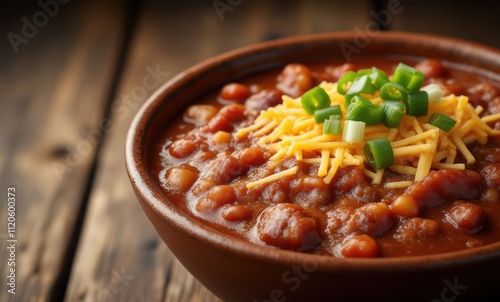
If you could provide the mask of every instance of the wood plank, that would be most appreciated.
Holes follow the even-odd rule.
[[[52,18],[42,19],[37,33],[30,38],[27,44],[20,44],[17,55],[12,46],[2,38],[0,81],[2,96],[0,111],[2,123],[0,130],[0,179],[2,195],[6,196],[7,186],[16,186],[16,295],[8,294],[5,279],[9,271],[7,252],[4,245],[7,234],[7,207],[5,202],[0,203],[0,218],[2,245],[0,252],[0,268],[2,288],[0,292],[0,301],[47,301],[60,299],[64,289],[67,272],[66,261],[71,252],[72,240],[82,206],[89,176],[94,162],[95,151],[99,142],[97,136],[88,136],[99,130],[115,69],[121,40],[122,20],[121,8],[113,0],[104,4],[99,1],[88,1],[61,5]],[[43,12],[39,5],[27,10],[16,8],[10,17],[3,21],[9,32],[22,34],[22,17],[32,18],[35,13]],[[115,15],[108,15],[107,11],[114,11]]]
[[[226,15],[222,22],[210,2],[194,5],[194,1],[180,2],[168,2],[146,1],[140,17],[122,79],[115,101],[112,119],[113,129],[107,136],[99,160],[95,183],[90,198],[88,210],[66,297],[66,301],[220,301],[189,274],[167,249],[150,224],[136,200],[126,175],[122,156],[126,133],[133,116],[146,98],[133,95],[140,90],[149,69],[157,69],[168,74],[165,79],[206,58],[225,51],[271,38],[334,29],[345,29],[356,23],[343,23],[340,19],[352,21],[332,4],[327,4],[338,21],[329,26],[328,17],[317,5],[306,1],[298,1],[291,7],[287,7],[288,1],[267,2],[261,1],[244,2]],[[292,21],[304,9],[314,12],[294,26]],[[368,21],[367,9],[360,6],[366,13],[356,20],[362,24]],[[284,8],[288,10],[283,14],[277,13]],[[349,24],[343,28],[338,24]],[[147,90],[147,95],[151,94],[153,90]]]
[[[196,60],[197,47],[187,51],[183,48],[168,47],[163,39],[166,29],[158,20],[169,18],[155,13],[151,7],[141,16],[122,80],[112,110],[113,129],[107,136],[99,162],[94,188],[90,197],[88,212],[70,280],[66,297],[66,301],[163,301],[165,297],[165,286],[171,278],[170,274],[178,265],[173,264],[174,259],[145,216],[131,188],[125,171],[123,159],[123,147],[125,143],[125,136],[133,116],[145,99],[154,89],[144,87],[143,80],[154,70],[159,70],[160,81],[155,83],[156,87],[178,72],[192,64],[189,60]],[[183,285],[189,283],[189,278],[181,280]],[[171,27],[169,33],[175,32],[175,27]],[[190,22],[193,16],[183,19]],[[196,283],[190,275],[191,283]],[[147,94],[140,94],[141,89]]]

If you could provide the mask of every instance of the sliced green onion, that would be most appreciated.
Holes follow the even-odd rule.
[[[351,102],[352,98],[356,96],[360,96],[360,94],[358,93],[355,93],[351,94],[347,94],[345,97],[344,107],[347,108],[349,107]]]
[[[331,116],[334,115],[340,115],[342,118],[342,113],[341,109],[339,105],[334,105],[334,106],[322,109],[315,110],[314,113],[315,120],[318,124],[323,122]]]
[[[384,116],[384,112],[381,106],[372,103],[368,99],[358,96],[354,96],[351,101],[346,118],[349,120],[364,122],[367,126],[379,125],[382,121]]]
[[[368,162],[373,168],[377,170],[388,167],[394,164],[394,157],[392,147],[390,143],[387,139],[383,138],[384,139],[376,139],[367,141],[364,148],[365,156]]]
[[[417,117],[427,115],[428,111],[428,107],[429,101],[428,97],[427,92],[423,91],[416,91],[418,92],[414,92],[408,93],[408,97],[406,101],[404,101],[406,108],[407,114],[413,116]]]
[[[403,86],[410,91],[414,92],[419,90],[424,80],[424,74],[418,70],[403,63],[399,63],[393,74],[392,82],[397,83]]]
[[[429,120],[429,124],[433,125],[447,132],[448,132],[453,128],[456,123],[456,121],[450,117],[439,113],[435,113],[430,116]]]
[[[388,100],[397,101],[401,100],[405,101],[407,97],[407,89],[398,83],[389,82],[385,84],[380,88],[380,97],[385,101],[390,101]]]
[[[357,74],[358,76],[367,75],[371,74],[372,70],[371,68],[367,68],[365,69],[359,69],[357,72]]]
[[[340,115],[331,115],[329,118],[324,120],[323,129],[323,133],[326,134],[331,134],[336,135],[340,134],[341,130],[341,120],[342,116]]]
[[[390,81],[387,75],[384,71],[380,69],[375,67],[370,67],[372,68],[362,69],[357,71],[357,75],[360,76],[366,75],[369,77],[372,84],[375,88],[377,90],[379,90],[383,84],[384,84]]]
[[[384,114],[383,122],[386,127],[391,128],[395,128],[399,127],[399,125],[405,113],[406,107],[403,102],[395,101],[385,101],[382,103],[382,107]]]
[[[421,91],[426,91],[428,95],[429,101],[435,103],[439,102],[444,95],[445,95],[445,91],[438,85],[434,83],[427,85],[426,86],[421,88]]]
[[[315,110],[326,108],[330,106],[330,99],[328,95],[324,89],[318,86],[316,86],[303,94],[301,98],[302,108],[309,114],[313,115]]]
[[[347,94],[360,93],[372,94],[375,92],[375,88],[371,83],[370,78],[366,75],[362,75],[354,80],[347,92]]]
[[[349,111],[355,106],[366,105],[364,106],[372,104],[370,100],[366,98],[359,96],[353,96],[349,105],[348,110]]]
[[[363,122],[350,120],[346,120],[344,123],[344,127],[342,136],[344,141],[350,143],[360,143],[364,141],[365,123]]]
[[[346,109],[349,105],[352,98],[353,97],[362,93],[368,94],[372,94],[375,92],[375,88],[372,84],[370,78],[366,75],[362,75],[354,80],[346,93],[346,98],[345,105]]]
[[[347,91],[354,81],[358,76],[357,72],[351,71],[347,71],[338,81],[337,90],[339,94],[346,95]]]
[[[371,72],[369,76],[373,86],[378,90],[385,84],[389,82],[389,79],[386,73],[380,69],[376,68],[377,67],[372,67]]]

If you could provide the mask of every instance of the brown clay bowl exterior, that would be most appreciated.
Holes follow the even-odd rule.
[[[151,168],[154,146],[172,118],[181,114],[184,107],[204,93],[247,74],[285,65],[290,62],[309,62],[313,60],[344,59],[341,49],[342,42],[358,47],[359,53],[352,54],[351,60],[364,56],[380,56],[407,55],[440,59],[482,68],[500,75],[500,51],[488,47],[460,40],[429,35],[395,32],[371,34],[368,43],[361,44],[358,32],[345,32],[303,36],[273,41],[226,53],[205,61],[183,72],[161,87],[143,106],[131,125],[126,144],[126,166],[132,185],[145,212],[163,240],[178,259],[203,285],[225,301],[414,301],[453,301],[458,297],[460,302],[466,297],[476,300],[488,293],[498,295],[495,288],[500,286],[500,242],[482,247],[451,253],[428,256],[375,259],[343,259],[299,253],[260,246],[231,237],[213,229],[181,212],[163,195],[158,181]]]

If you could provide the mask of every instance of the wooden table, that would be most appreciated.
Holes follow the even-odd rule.
[[[252,1],[246,0],[190,1],[97,1],[40,1],[31,0],[3,6],[0,26],[3,34],[0,51],[0,177],[2,200],[0,207],[0,234],[2,246],[0,250],[0,301],[220,301],[192,277],[177,261],[161,241],[137,202],[126,175],[123,156],[126,131],[134,115],[145,100],[158,86],[189,66],[222,52],[264,40],[307,33],[348,30],[365,31],[371,21],[376,18],[387,29],[428,32],[464,38],[499,47],[500,19],[492,1],[388,1],[399,6],[397,12],[388,14],[383,1]],[[8,277],[11,268],[15,268],[15,295],[8,292]],[[15,228],[7,229],[7,218],[15,210]],[[14,208],[8,207],[7,197],[16,202]]]

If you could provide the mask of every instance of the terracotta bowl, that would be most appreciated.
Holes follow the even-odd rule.
[[[359,33],[346,32],[303,36],[269,42],[229,52],[207,60],[181,73],[160,88],[145,104],[135,118],[129,131],[126,146],[126,164],[131,183],[146,214],[166,244],[183,265],[207,288],[225,301],[324,301],[401,300],[454,301],[457,297],[461,302],[466,296],[474,300],[490,295],[500,297],[494,286],[500,287],[500,242],[482,247],[457,252],[426,256],[377,259],[343,259],[268,248],[237,239],[215,230],[190,217],[175,207],[162,193],[157,176],[151,172],[155,147],[162,133],[172,119],[180,114],[187,104],[204,93],[245,75],[295,62],[307,63],[313,60],[346,60],[348,53],[342,50],[348,45],[357,49],[348,56],[353,61],[364,56],[410,56],[434,58],[482,68],[500,75],[500,51],[488,47],[460,40],[430,35],[390,32],[370,35],[368,41],[360,41]]]

